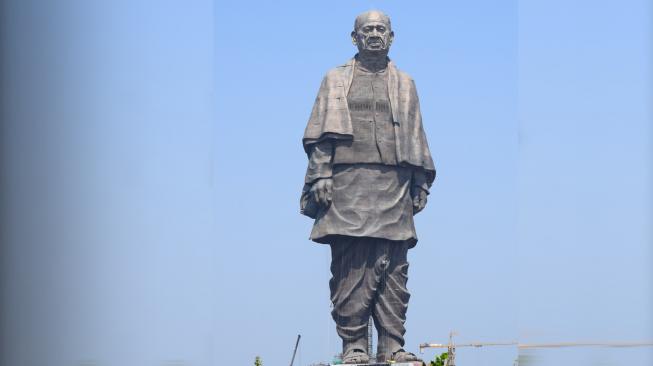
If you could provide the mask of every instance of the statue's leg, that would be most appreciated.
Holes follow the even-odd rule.
[[[383,251],[382,255],[387,261],[387,265],[382,274],[376,299],[373,305],[372,314],[378,335],[377,360],[389,360],[392,355],[403,350],[405,329],[404,324],[410,295],[406,287],[408,277],[407,244],[387,241],[379,239],[378,248]]]
[[[332,258],[331,267],[332,277],[330,281],[331,299],[333,305],[332,316],[335,321],[338,335],[342,338],[344,360],[354,360],[358,363],[366,363],[368,359],[367,350],[367,325],[369,320],[372,302],[377,290],[378,276],[374,273],[373,248],[369,240],[365,238],[344,237],[331,244]]]

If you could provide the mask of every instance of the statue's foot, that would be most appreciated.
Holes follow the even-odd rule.
[[[369,357],[365,351],[358,349],[351,349],[346,352],[343,356],[342,363],[345,364],[364,364],[369,363]]]
[[[415,362],[423,364],[423,360],[419,359],[415,354],[408,352],[402,349],[390,355],[377,355],[377,362],[387,362],[392,361],[396,363],[407,362]]]
[[[405,351],[402,348],[402,350],[395,352],[392,357],[395,362],[416,362],[423,363],[423,360],[419,359],[415,354]]]

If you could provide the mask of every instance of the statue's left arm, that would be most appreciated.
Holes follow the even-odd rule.
[[[427,197],[429,193],[429,186],[426,173],[422,168],[415,167],[413,170],[411,185],[411,195],[413,202],[413,211],[415,215],[424,209],[427,203]]]
[[[412,168],[411,195],[413,202],[414,214],[418,213],[424,209],[426,205],[430,187],[435,177],[435,167],[431,155],[426,136],[422,123],[422,119],[418,96],[414,81],[410,79],[410,81],[404,85],[409,84],[407,103],[406,107],[408,112],[406,116],[410,123],[406,123],[407,130],[404,130],[406,139],[404,141],[408,152],[405,156],[407,157],[406,161]]]

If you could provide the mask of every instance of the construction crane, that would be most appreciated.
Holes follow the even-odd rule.
[[[642,347],[649,347],[653,346],[653,341],[629,342],[567,342],[545,343],[520,343],[515,341],[501,342],[478,342],[474,343],[456,344],[453,340],[453,336],[458,334],[454,332],[450,332],[449,337],[449,341],[447,344],[435,343],[423,343],[419,345],[419,350],[421,354],[425,348],[446,348],[448,356],[445,361],[445,366],[455,366],[455,356],[456,348],[474,348],[498,346],[513,346],[522,349],[566,348],[571,347],[614,347],[619,348]]]
[[[298,347],[300,340],[301,336],[302,335],[298,334],[296,342],[293,353],[292,358],[290,364],[290,366],[293,366],[294,361]]]

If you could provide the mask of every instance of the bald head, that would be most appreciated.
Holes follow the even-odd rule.
[[[391,28],[391,23],[390,19],[387,15],[380,11],[376,10],[371,10],[362,13],[357,16],[355,22],[354,27],[354,31],[356,31],[367,22],[377,22],[385,24],[389,31]]]
[[[355,21],[354,28],[351,34],[353,44],[357,46],[360,54],[371,55],[375,55],[384,59],[388,52],[394,37],[394,33],[392,32],[390,18],[382,12],[377,10],[371,10],[358,15]]]

